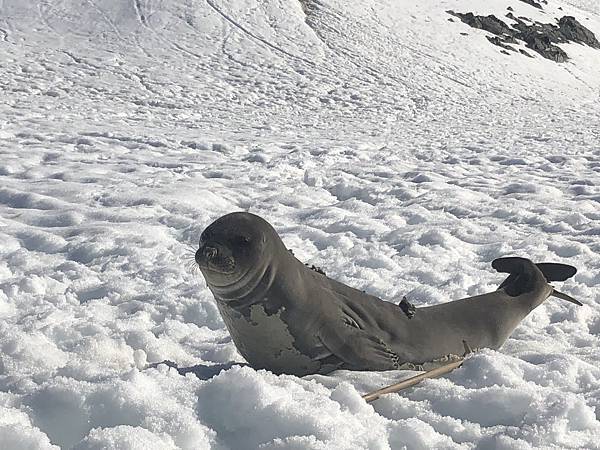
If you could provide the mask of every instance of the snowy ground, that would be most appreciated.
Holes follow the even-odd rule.
[[[0,449],[201,449],[278,449],[600,448],[600,76],[600,51],[574,44],[562,45],[572,59],[565,65],[517,54],[506,56],[486,41],[486,33],[449,20],[446,10],[503,16],[508,5],[520,14],[545,23],[570,13],[600,37],[600,8],[595,0],[550,1],[542,12],[518,0],[465,1],[297,0],[0,0]],[[203,280],[190,264],[198,234],[214,219],[233,210],[249,210],[270,220],[299,259],[325,268],[329,276],[389,300],[406,297],[421,306],[494,290],[501,278],[489,265],[496,256],[516,255],[576,265],[580,272],[560,289],[585,303],[581,308],[551,298],[524,321],[500,352],[481,351],[453,374],[367,405],[359,395],[413,374],[409,372],[360,373],[339,371],[329,376],[285,377],[237,366],[211,377],[182,376],[164,366],[145,370],[146,363],[172,359],[182,366],[228,364],[240,360]]]

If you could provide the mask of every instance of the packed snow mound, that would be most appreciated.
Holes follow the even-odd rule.
[[[533,59],[489,44],[490,33],[451,19],[448,10],[503,17],[509,13],[547,24],[569,15],[600,37],[600,6],[593,0],[548,1],[541,9],[519,0],[472,1],[210,0],[67,0],[61,1],[5,0],[0,3],[0,427],[0,448],[21,449],[244,449],[597,448],[600,425],[600,191],[600,50],[576,43],[557,43],[570,59],[559,64],[534,54]],[[551,298],[525,320],[500,351],[479,351],[453,374],[367,405],[359,395],[407,377],[412,372],[337,372],[327,376],[278,376],[243,366],[201,275],[192,266],[199,233],[218,216],[246,209],[269,219],[299,259],[323,268],[329,276],[393,302],[405,296],[419,307],[494,290],[502,279],[489,265],[496,256],[526,256],[537,261],[559,261],[578,267],[578,273],[559,288],[584,303],[581,309]],[[184,376],[164,365],[147,366],[167,359],[197,370]]]

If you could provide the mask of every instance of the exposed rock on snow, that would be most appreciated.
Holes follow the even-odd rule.
[[[564,16],[558,20],[558,25],[537,23],[527,24],[524,20],[531,21],[522,17],[515,17],[511,11],[505,16],[517,22],[510,26],[493,15],[484,16],[471,13],[457,13],[449,9],[448,13],[460,18],[463,22],[472,27],[487,31],[497,36],[487,38],[491,43],[506,50],[517,51],[507,43],[515,43],[519,40],[524,42],[526,46],[546,58],[559,63],[565,62],[568,58],[567,52],[553,44],[574,42],[586,45],[600,50],[600,44],[593,32],[585,27],[572,16]]]
[[[499,36],[506,35],[511,35],[515,32],[507,24],[493,15],[483,16],[474,14],[470,12],[466,13],[459,13],[449,10],[448,13],[460,18],[465,23],[471,27],[484,30]]]
[[[510,36],[487,36],[487,38],[491,43],[495,45],[511,51],[518,51],[512,46],[508,45],[508,43],[516,43],[516,41]]]
[[[574,16],[564,16],[559,21],[559,27],[560,33],[566,42],[572,41],[577,43],[584,44],[597,49],[600,49],[600,43],[593,33],[576,20]]]
[[[543,9],[542,5],[534,0],[519,0],[534,7],[539,9]],[[548,3],[546,2],[544,1],[544,3]]]

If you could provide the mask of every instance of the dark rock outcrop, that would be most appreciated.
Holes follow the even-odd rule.
[[[512,51],[516,52],[515,48],[507,44],[508,41],[506,39],[499,36],[487,36],[487,39],[493,44],[503,48],[503,49]]]
[[[524,55],[528,57],[533,58],[533,56],[529,54],[526,50],[522,49],[519,49],[519,52]]]
[[[571,16],[564,16],[558,22],[558,26],[553,24],[533,23],[525,17],[516,17],[509,11],[507,17],[517,23],[510,26],[493,15],[479,16],[472,13],[459,13],[452,11],[446,11],[450,14],[458,18],[469,26],[489,32],[495,35],[487,38],[491,43],[505,50],[517,51],[513,47],[506,44],[515,44],[522,40],[527,47],[533,50],[545,58],[561,63],[568,59],[567,53],[555,44],[575,42],[595,48],[600,49],[600,43],[592,32]],[[520,52],[530,56],[526,51]],[[526,20],[532,24],[525,23]]]
[[[539,9],[543,9],[541,4],[537,2],[534,0],[521,0],[521,1],[530,5],[534,7]]]
[[[504,34],[510,34],[513,30],[506,24],[504,22],[493,15],[483,16],[478,16],[471,13],[456,13],[453,11],[446,11],[450,14],[460,18],[465,23],[471,27],[484,30],[500,36]]]
[[[564,50],[557,46],[552,44],[551,39],[547,36],[533,32],[533,33],[522,34],[522,38],[526,43],[527,47],[535,51],[545,58],[552,60],[558,63],[564,62],[568,60],[568,56]]]
[[[580,23],[572,16],[563,16],[559,21],[559,27],[563,36],[565,37],[567,41],[573,41],[578,43],[587,45],[593,48],[600,49],[600,43],[592,32]]]

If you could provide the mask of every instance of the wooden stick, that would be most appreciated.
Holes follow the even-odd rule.
[[[448,364],[409,378],[400,382],[366,394],[361,397],[367,402],[370,402],[376,400],[382,395],[399,391],[415,385],[419,383],[425,379],[437,377],[450,372],[461,366],[464,360],[464,357],[459,360]]]
[[[366,394],[361,397],[367,402],[371,402],[377,399],[382,395],[397,392],[415,385],[426,379],[433,378],[446,374],[456,369],[462,365],[466,357],[474,351],[469,346],[466,341],[463,341],[465,352],[464,356],[458,360],[407,379],[400,382]]]

